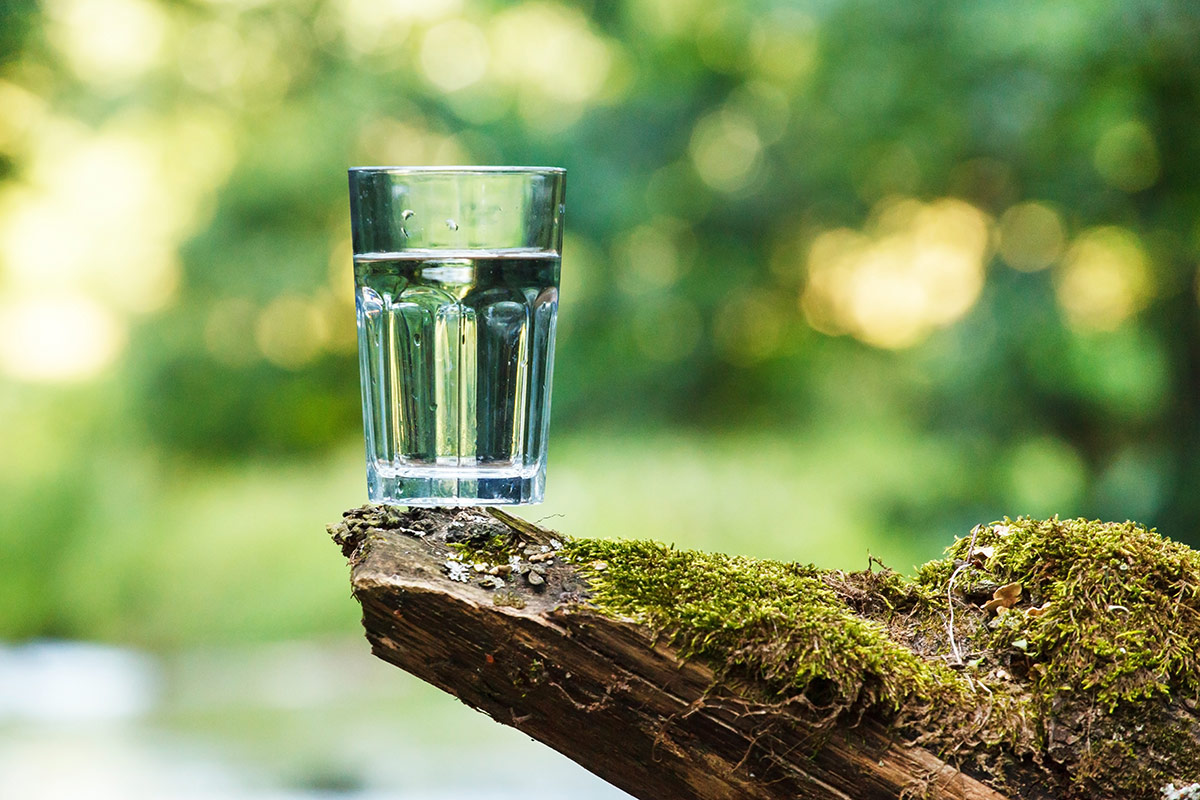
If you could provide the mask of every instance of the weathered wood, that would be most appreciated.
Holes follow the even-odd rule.
[[[643,627],[592,613],[585,604],[561,603],[558,595],[574,580],[570,565],[552,567],[549,590],[523,592],[524,608],[495,604],[496,591],[448,579],[443,564],[447,556],[445,525],[419,537],[397,530],[371,529],[369,545],[353,561],[353,592],[362,605],[367,636],[376,655],[454,695],[468,705],[543,742],[636,797],[658,800],[773,800],[780,798],[891,800],[910,794],[973,800],[1005,800],[1003,796],[921,748],[905,746],[872,720],[822,731],[803,710],[761,706],[715,686],[711,669],[683,658]],[[362,540],[350,543],[352,555]]]
[[[597,611],[589,604],[586,580],[562,558],[546,559],[545,582],[533,587],[525,580],[509,580],[501,590],[478,585],[488,576],[468,570],[467,581],[451,580],[449,560],[468,529],[505,533],[522,544],[550,547],[551,533],[496,510],[430,510],[407,513],[369,509],[351,513],[332,533],[351,561],[353,593],[362,605],[364,626],[375,655],[458,697],[464,703],[546,744],[636,797],[657,800],[829,800],[896,800],[913,797],[965,800],[1045,800],[1078,796],[1063,791],[1063,767],[1048,759],[1006,759],[1001,776],[970,773],[938,756],[946,751],[918,747],[894,722],[871,713],[841,716],[831,723],[803,701],[768,703],[759,688],[715,672],[700,660],[686,658],[644,626]],[[1163,712],[1195,719],[1196,714],[1176,702]],[[1156,786],[1138,796],[1158,796]]]

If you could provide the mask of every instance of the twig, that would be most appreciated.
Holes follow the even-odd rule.
[[[954,629],[954,601],[952,591],[956,579],[961,572],[970,566],[977,534],[982,526],[976,525],[972,530],[968,549],[964,563],[954,570],[947,584],[947,591],[949,610],[948,632],[951,649],[958,665],[964,665],[963,658],[956,641]]]

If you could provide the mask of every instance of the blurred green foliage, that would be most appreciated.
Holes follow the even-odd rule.
[[[69,635],[148,641],[312,633],[342,626],[340,568],[324,543],[303,536],[363,497],[354,451],[360,430],[344,168],[363,163],[557,164],[568,168],[568,211],[547,513],[564,513],[567,531],[637,535],[783,558],[831,560],[871,548],[908,567],[978,520],[1025,513],[1134,518],[1194,543],[1200,514],[1200,309],[1197,300],[1200,138],[1200,8],[1185,2],[818,2],[355,0],[50,0],[0,3],[0,436],[0,636]]]

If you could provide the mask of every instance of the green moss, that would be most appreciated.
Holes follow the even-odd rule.
[[[665,633],[685,654],[703,657],[717,665],[758,680],[774,694],[783,697],[804,692],[814,699],[840,707],[875,705],[897,710],[903,705],[928,705],[940,700],[968,702],[971,686],[941,663],[923,659],[892,639],[882,625],[854,613],[813,566],[675,549],[653,541],[569,541],[565,551],[588,575],[595,593],[591,602],[602,610],[630,617]]]
[[[847,573],[797,564],[687,551],[648,541],[570,540],[493,510],[457,512],[445,527],[444,542],[470,559],[505,565],[511,556],[542,561],[565,540],[556,557],[568,558],[585,580],[555,585],[558,602],[586,601],[585,610],[636,619],[672,641],[684,655],[703,659],[713,667],[724,688],[771,707],[787,704],[820,712],[813,724],[830,724],[844,715],[868,710],[948,761],[991,776],[991,784],[1004,788],[1006,778],[1040,768],[1036,779],[1045,791],[1072,800],[1112,797],[1151,800],[1166,783],[1200,778],[1200,553],[1132,523],[1022,518],[978,526],[908,581],[887,569]],[[400,518],[370,506],[349,515],[333,536],[348,553],[366,546],[388,526],[422,537],[440,529],[445,513],[413,511]],[[521,606],[535,590],[515,583],[494,595],[494,602]],[[982,607],[995,595],[1009,606],[992,614]],[[537,664],[518,679],[533,685],[543,670]]]
[[[925,565],[918,576],[918,583],[942,593],[957,562],[974,561],[980,567],[964,570],[961,587],[988,577],[998,583],[1020,583],[1022,600],[991,628],[981,628],[974,647],[1000,652],[1022,649],[1030,662],[1029,677],[1035,694],[1049,703],[1059,693],[1089,692],[1101,706],[1111,709],[1120,702],[1164,694],[1200,695],[1200,553],[1133,523],[1106,523],[1076,519],[1039,521],[1024,518],[978,527],[974,536],[961,538],[948,551],[948,558]],[[1034,607],[1045,610],[1036,615],[1027,612]]]
[[[1154,797],[1165,781],[1200,775],[1200,757],[1192,717],[1168,701],[1200,697],[1200,553],[1132,523],[1021,519],[980,526],[948,548],[946,557],[925,565],[913,582],[888,571],[841,573],[795,564],[681,550],[648,541],[569,540],[564,551],[593,585],[590,604],[601,612],[633,618],[670,638],[684,655],[705,658],[724,677],[753,679],[733,684],[766,694],[757,698],[770,703],[802,696],[834,710],[826,719],[852,708],[895,712],[894,723],[951,760],[972,763],[1002,786],[1012,760],[1052,765],[1043,775],[1065,798]],[[1001,585],[1021,584],[1017,603],[993,616],[981,607]],[[952,606],[957,653],[953,653],[948,628]]]

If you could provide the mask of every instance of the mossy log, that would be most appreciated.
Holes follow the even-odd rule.
[[[560,752],[636,797],[657,800],[889,799],[1055,800],[1200,796],[1200,554],[1132,524],[1017,519],[977,527],[909,581],[882,567],[852,574],[786,563],[683,551],[657,543],[571,539],[493,509],[397,509],[367,506],[349,511],[329,530],[352,564],[352,585],[374,653]]]

